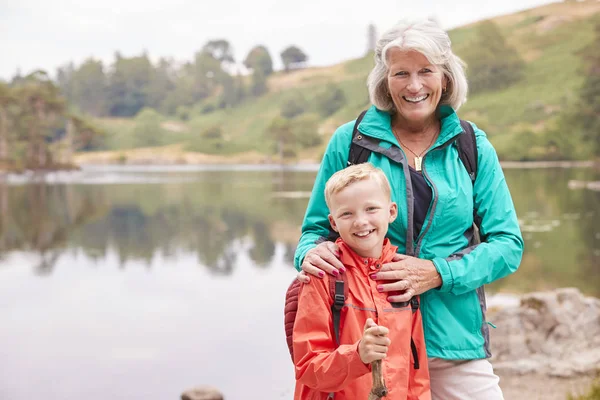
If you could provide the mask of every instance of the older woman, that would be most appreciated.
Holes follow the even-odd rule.
[[[432,20],[400,22],[380,38],[375,51],[375,65],[368,78],[371,106],[358,126],[360,134],[376,140],[369,161],[384,170],[392,185],[393,199],[399,206],[399,218],[389,227],[388,238],[401,250],[394,262],[384,265],[371,275],[381,292],[389,292],[389,302],[404,302],[420,294],[433,398],[446,400],[473,399],[490,400],[503,399],[498,379],[486,358],[490,357],[483,286],[514,272],[521,261],[523,243],[513,203],[494,149],[483,132],[474,125],[478,154],[477,178],[473,184],[459,156],[456,141],[463,132],[456,111],[466,100],[467,84],[462,61],[453,53],[448,35]],[[338,259],[336,244],[324,240],[328,234],[328,212],[323,195],[325,182],[332,174],[346,166],[353,128],[353,121],[338,128],[330,140],[316,179],[303,224],[301,237],[295,256],[295,267],[301,271],[299,279],[308,283],[310,275],[321,279],[325,274],[337,275],[345,269]],[[482,243],[473,246],[474,209],[478,220]]]

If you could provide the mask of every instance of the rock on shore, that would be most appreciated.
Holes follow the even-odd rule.
[[[532,373],[555,377],[571,377],[584,374],[593,374],[600,370],[600,299],[583,296],[579,290],[574,288],[563,288],[552,291],[530,293],[523,296],[518,307],[508,307],[488,315],[488,319],[497,325],[497,329],[490,329],[494,369],[499,373],[504,373],[521,375]]]

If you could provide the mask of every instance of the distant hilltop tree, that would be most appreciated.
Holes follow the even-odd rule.
[[[296,69],[305,67],[308,57],[302,50],[297,47],[292,45],[283,50],[280,55],[284,66],[285,71],[288,72],[292,69]]]
[[[273,71],[273,64],[271,56],[266,47],[262,45],[258,45],[251,49],[243,62],[245,67],[253,71],[259,70],[266,76],[270,75]]]
[[[214,59],[218,60],[221,64],[232,63],[236,62],[233,56],[233,51],[232,47],[228,41],[223,39],[218,39],[216,40],[211,40],[206,43],[203,48],[202,51],[207,53],[211,55]]]

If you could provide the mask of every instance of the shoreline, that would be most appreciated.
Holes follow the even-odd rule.
[[[265,156],[259,158],[254,154],[234,159],[224,156],[215,156],[202,154],[201,157],[196,157],[192,160],[179,159],[175,160],[157,157],[152,159],[146,157],[125,162],[118,162],[103,158],[97,159],[92,157],[76,158],[75,163],[67,168],[63,167],[39,169],[35,170],[10,168],[0,164],[0,175],[14,174],[14,175],[55,173],[60,172],[78,172],[86,169],[109,170],[116,172],[120,170],[154,171],[169,170],[222,170],[250,167],[257,170],[268,169],[318,170],[320,163],[314,159],[292,160],[281,163]],[[592,160],[584,161],[499,161],[503,169],[542,169],[559,168],[563,169],[578,168],[593,168],[600,164]]]

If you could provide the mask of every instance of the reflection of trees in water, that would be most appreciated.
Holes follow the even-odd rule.
[[[249,255],[257,265],[268,265],[274,255],[275,245],[269,234],[269,222],[264,221],[260,215],[251,215],[251,210],[236,210],[214,206],[194,207],[185,201],[177,205],[173,204],[160,208],[150,215],[145,214],[139,204],[123,204],[113,206],[106,216],[88,224],[81,230],[75,239],[92,256],[106,253],[109,248],[114,248],[118,254],[121,265],[131,260],[143,260],[150,267],[154,255],[159,251],[167,261],[179,249],[197,254],[198,262],[206,267],[214,274],[227,275],[232,273],[240,251],[240,243],[249,237],[253,240]]]
[[[199,264],[215,274],[227,275],[232,273],[243,251],[257,266],[266,267],[270,265],[275,253],[275,242],[290,240],[278,236],[272,224],[286,220],[285,227],[301,221],[306,200],[272,199],[270,189],[270,180],[252,174],[238,176],[234,194],[227,187],[227,179],[215,176],[199,185],[32,185],[0,187],[0,256],[10,250],[33,250],[41,256],[37,270],[41,273],[50,273],[55,262],[67,247],[77,248],[93,260],[105,259],[110,251],[114,251],[122,268],[130,261],[138,260],[150,267],[157,254],[165,265],[183,252],[195,254]],[[287,203],[294,203],[295,215],[290,217]],[[293,254],[286,253],[286,259],[292,260]]]
[[[237,258],[237,253],[233,247],[235,240],[244,236],[247,229],[247,217],[243,214],[228,210],[220,210],[215,207],[208,207],[199,215],[195,217],[193,223],[189,228],[189,232],[194,245],[193,250],[197,251],[199,262],[207,266],[211,272],[221,275],[228,275],[232,273],[234,264]]]
[[[295,253],[297,246],[296,244],[291,244],[287,243],[286,245],[285,243],[285,250],[284,257],[285,261],[293,265]]]
[[[0,184],[0,210],[2,218],[0,222],[0,253],[4,253],[14,250],[30,250],[39,254],[39,262],[35,269],[39,274],[46,274],[50,273],[57,259],[67,246],[67,240],[70,232],[84,224],[95,214],[100,203],[98,198],[91,193],[87,196],[75,195],[73,186],[65,185],[46,185],[42,183],[26,185],[19,187],[8,187]]]
[[[258,266],[265,267],[269,264],[275,252],[275,244],[270,237],[269,226],[263,221],[256,221],[252,223],[251,227],[253,242],[253,247],[250,249],[249,254],[251,258]]]
[[[583,180],[594,179],[594,171],[587,169],[557,169],[506,170],[505,172],[519,217],[524,222],[525,252],[522,264],[518,273],[494,284],[495,289],[504,286],[526,290],[546,289],[546,286],[575,286],[591,294],[600,295],[600,260],[593,250],[600,248],[600,240],[594,239],[600,230],[600,206],[598,193],[588,190],[568,190],[568,181],[572,179]],[[528,231],[537,226],[557,224],[548,231]]]

